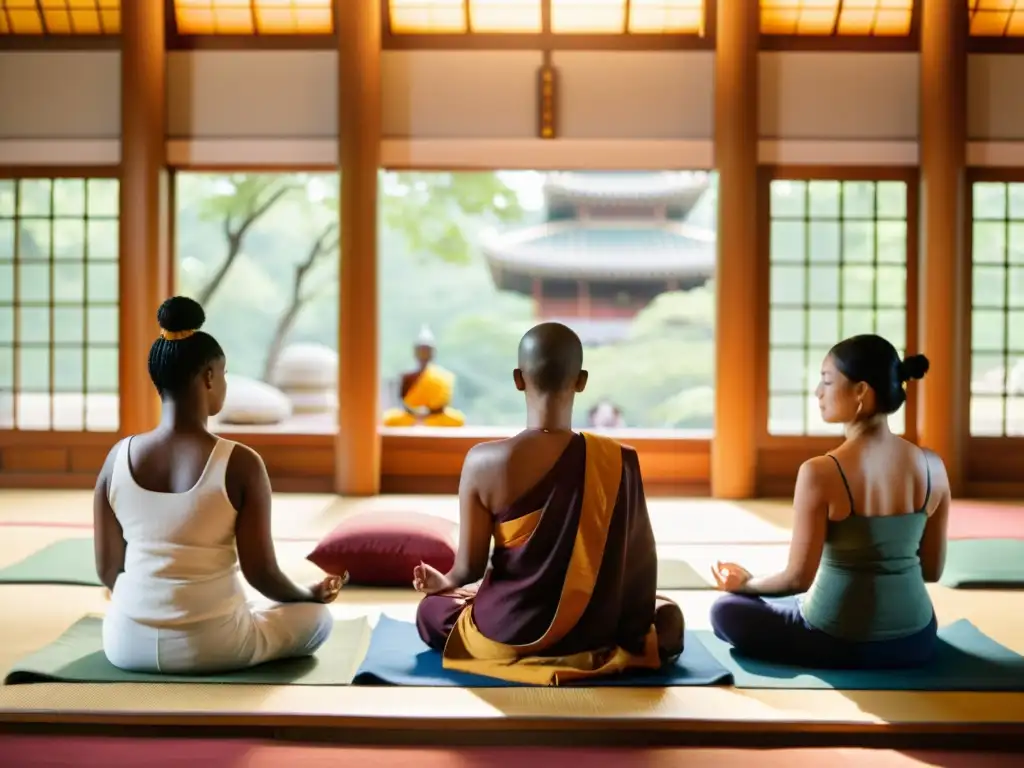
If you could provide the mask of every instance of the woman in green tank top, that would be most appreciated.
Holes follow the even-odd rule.
[[[905,404],[907,381],[925,376],[929,360],[920,354],[901,360],[893,345],[875,334],[848,338],[833,347],[823,362],[816,394],[823,421],[845,425],[845,442],[832,453],[806,461],[800,468],[795,489],[793,534],[787,568],[774,575],[756,578],[736,563],[719,563],[713,572],[719,589],[728,592],[711,609],[711,624],[717,636],[745,655],[777,662],[820,668],[895,668],[925,664],[935,651],[937,626],[926,583],[938,581],[943,567],[950,493],[942,460],[889,432],[887,418]]]

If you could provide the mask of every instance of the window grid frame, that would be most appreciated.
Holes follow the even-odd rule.
[[[254,6],[250,0],[250,11],[253,17],[254,30],[252,34],[196,34],[180,32],[177,21],[177,10],[175,0],[163,0],[165,7],[165,47],[168,51],[177,50],[336,50],[338,45],[338,32],[337,3],[332,1],[330,9],[332,32],[260,33],[257,24]]]
[[[11,31],[0,35],[0,50],[117,50],[121,49],[123,14],[123,8],[118,8],[117,12],[119,16],[118,31],[107,33],[57,33],[49,31],[43,10],[36,0],[35,8],[25,10],[34,10],[39,16],[42,27],[41,34],[24,34]],[[0,16],[5,13],[0,8]]]
[[[874,35],[851,35],[834,32],[830,35],[782,34],[760,33],[759,49],[763,51],[835,51],[858,52],[916,52],[920,51],[921,5],[924,0],[915,0],[911,8],[910,27],[907,35],[878,36]],[[759,31],[761,28],[761,0],[756,0],[759,5]],[[837,9],[837,24],[843,7]]]
[[[400,33],[392,30],[389,0],[380,0],[381,14],[382,50],[537,50],[547,52],[577,50],[715,50],[716,43],[717,0],[704,0],[704,33],[632,33],[627,30],[611,33],[556,33],[551,30],[551,4],[545,0],[541,2],[541,31],[526,33],[463,32],[455,33]],[[626,27],[629,20],[629,0],[624,0]]]
[[[516,33],[444,34],[395,34],[391,32],[388,0],[381,0],[381,48],[385,50],[707,50],[716,49],[717,0],[704,0],[704,36],[685,33],[588,34]],[[189,50],[336,50],[338,43],[337,4],[332,5],[333,31],[329,33],[305,32],[282,34],[183,34],[178,31],[173,0],[162,0],[165,5],[165,46],[168,51]],[[760,35],[759,50],[770,51],[916,52],[920,50],[920,30],[921,0],[916,0],[911,10],[911,28],[906,36],[767,34]],[[122,33],[96,35],[84,34],[0,35],[0,50],[119,50],[122,45]],[[1024,51],[1024,38],[968,36],[968,51],[983,53],[1019,53]],[[548,18],[549,6],[545,3],[541,10]]]
[[[1006,34],[998,35],[975,35],[971,33],[970,29],[974,16],[979,13],[1000,13],[1001,10],[987,11],[983,9],[975,9],[965,2],[968,6],[966,23],[967,27],[967,53],[1004,54],[1019,54],[1024,52],[1024,36],[1015,36]],[[1010,10],[1007,14],[1007,28],[1010,23],[1014,10]],[[918,0],[919,4],[923,0]]]
[[[11,395],[11,426],[0,427],[0,434],[74,435],[79,434],[98,436],[119,434],[120,424],[114,427],[89,428],[88,396],[92,394],[120,396],[120,377],[113,390],[107,388],[91,389],[88,382],[89,350],[113,351],[120,367],[120,328],[116,342],[89,342],[89,308],[114,309],[120,323],[120,194],[117,214],[91,214],[89,210],[90,181],[111,180],[121,184],[117,168],[80,169],[55,167],[0,168],[0,181],[11,182],[14,190],[13,214],[0,217],[0,221],[11,221],[13,226],[12,259],[2,262],[11,264],[13,284],[10,301],[0,305],[11,310],[12,333],[10,343],[0,344],[0,354],[10,353],[12,368],[12,388],[0,390]],[[21,258],[21,221],[48,221],[48,254],[45,258],[28,260],[30,264],[45,265],[48,271],[48,300],[21,300],[20,266],[26,261]],[[82,395],[81,424],[74,427],[59,427],[54,424],[54,395],[66,391],[55,386],[57,350],[78,349],[82,355],[81,389],[69,393]],[[20,386],[22,349],[47,350],[48,380],[45,391],[33,388],[27,390]],[[74,259],[56,259],[53,235],[57,221],[81,221],[83,237],[81,257]],[[117,255],[113,258],[90,258],[89,221],[115,222],[118,230]],[[117,266],[118,297],[113,301],[93,300],[89,298],[89,265]],[[18,404],[20,393],[48,396],[48,427],[20,427]],[[82,300],[55,299],[56,264],[76,264],[82,267]],[[49,213],[45,215],[21,215],[22,183],[26,181],[49,181]],[[55,190],[57,181],[80,181],[83,186],[83,208],[81,214],[58,215],[55,211]],[[49,342],[21,342],[21,312],[22,308],[47,309]],[[54,341],[56,311],[63,308],[81,309],[82,332],[80,341]]]
[[[1015,218],[1010,212],[1010,194],[1012,185],[1024,186],[1024,175],[1013,170],[986,169],[973,172],[967,180],[967,224],[966,228],[967,248],[965,291],[965,306],[969,309],[964,314],[966,349],[968,361],[965,366],[966,378],[965,434],[970,441],[1024,441],[1024,434],[1008,434],[1008,408],[1010,399],[1024,400],[1024,395],[1010,397],[1010,360],[1018,358],[1024,360],[1024,347],[1015,350],[1010,343],[1011,315],[1016,312],[1024,317],[1024,303],[1019,308],[1011,304],[1011,269],[1024,270],[1024,258],[1019,263],[1011,260],[1010,231],[1013,224],[1024,224],[1024,215]],[[975,270],[978,266],[1001,269],[1004,279],[1001,306],[982,305],[979,309],[984,312],[1000,312],[1002,316],[1002,345],[1000,349],[976,349],[974,342],[974,296]],[[1003,240],[1001,260],[997,262],[976,262],[974,228],[978,221],[1001,225]],[[996,357],[1001,360],[1003,369],[999,394],[981,393],[974,395],[974,355]],[[977,184],[997,184],[1001,186],[1004,210],[1002,218],[976,218],[974,211],[974,189]],[[976,397],[980,401],[1000,401],[1000,430],[998,434],[974,434],[972,430],[973,405]]]
[[[919,205],[918,170],[916,166],[853,167],[849,166],[762,166],[758,186],[759,245],[761,252],[758,261],[759,315],[763,320],[757,342],[759,364],[757,371],[759,397],[755,414],[757,421],[756,443],[759,450],[771,450],[786,446],[801,450],[824,452],[835,446],[841,435],[797,433],[775,434],[769,431],[771,399],[776,393],[771,390],[770,358],[772,350],[770,321],[772,310],[779,307],[771,301],[771,228],[774,221],[811,221],[806,206],[802,217],[775,217],[771,210],[771,184],[775,181],[808,182],[823,181],[840,182],[839,223],[848,220],[843,211],[843,182],[874,182],[875,212],[870,220],[877,226],[878,222],[902,220],[906,225],[906,261],[902,263],[878,259],[877,238],[870,266],[906,266],[905,306],[904,347],[909,354],[918,348],[918,277]],[[878,182],[903,182],[906,189],[906,214],[903,219],[879,218],[877,208]],[[917,443],[917,387],[911,386],[907,392],[903,438]],[[841,312],[840,307],[852,308],[843,303],[842,255],[836,265],[839,269],[839,303],[825,308]],[[807,226],[804,233],[805,240],[804,259],[785,262],[803,268],[806,274],[809,256]],[[806,304],[798,308],[805,311],[804,330],[807,334],[809,319]],[[805,430],[809,419],[806,412],[801,416]],[[897,308],[884,305],[873,309],[885,311]],[[840,255],[845,246],[840,229]],[[877,304],[877,274],[873,301]],[[808,281],[804,283],[805,298],[810,289]]]

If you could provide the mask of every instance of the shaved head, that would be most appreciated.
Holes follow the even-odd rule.
[[[561,323],[547,322],[535,326],[522,337],[518,350],[518,367],[528,385],[542,394],[551,394],[581,388],[581,377],[583,362],[583,349],[581,341],[575,332]]]

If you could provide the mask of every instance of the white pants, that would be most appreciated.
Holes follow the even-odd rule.
[[[230,616],[211,620],[180,629],[158,628],[138,623],[122,615],[111,606],[103,621],[103,644],[105,655],[112,665],[127,671],[174,674],[210,674],[247,668],[272,660],[312,655],[330,636],[334,621],[326,605],[312,603],[270,604],[266,609],[250,605]]]

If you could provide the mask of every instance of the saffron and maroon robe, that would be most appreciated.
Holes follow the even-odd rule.
[[[444,667],[520,682],[546,684],[620,672],[629,668],[658,668],[661,664],[654,625],[657,570],[657,556],[636,453],[606,437],[577,434],[544,478],[532,489],[495,516],[494,547],[490,568],[475,596],[467,602],[447,595],[427,596],[418,607],[417,626],[426,644],[444,653]]]

